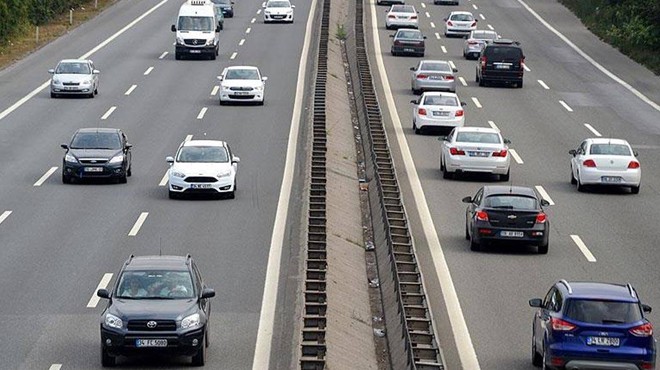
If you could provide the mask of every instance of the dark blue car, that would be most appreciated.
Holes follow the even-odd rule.
[[[529,300],[529,305],[538,309],[533,318],[532,337],[532,361],[535,366],[541,366],[545,369],[568,370],[597,369],[637,370],[644,369],[655,369],[656,350],[652,324],[643,315],[651,312],[651,307],[641,303],[636,291],[630,284],[625,285],[591,282],[569,282],[561,280],[554,284],[543,299],[537,298]]]

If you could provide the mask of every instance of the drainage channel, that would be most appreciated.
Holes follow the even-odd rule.
[[[440,350],[432,322],[431,315],[408,224],[408,218],[404,207],[393,160],[391,155],[378,100],[375,90],[366,49],[363,20],[364,0],[355,0],[355,54],[350,66],[361,130],[369,140],[364,140],[367,173],[373,186],[369,186],[369,195],[379,282],[382,298],[387,340],[390,353],[390,364],[393,369],[430,370],[439,370],[444,369],[441,358]]]
[[[326,281],[327,262],[326,167],[327,136],[326,127],[326,86],[327,80],[330,4],[331,0],[324,0],[323,5],[313,101],[312,130],[311,179],[309,194],[309,204],[307,246],[304,269],[305,276],[304,293],[304,305],[301,347],[300,368],[304,370],[320,370],[325,368],[326,362],[326,328],[327,320],[326,316],[327,306]]]

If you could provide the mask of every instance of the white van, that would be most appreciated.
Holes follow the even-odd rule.
[[[219,35],[220,27],[213,4],[210,0],[188,0],[180,7],[177,19],[177,24],[171,26],[171,30],[176,33],[175,59],[178,60],[185,56],[208,56],[214,60],[219,52]]]

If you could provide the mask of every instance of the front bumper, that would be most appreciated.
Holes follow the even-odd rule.
[[[470,157],[466,155],[448,155],[445,159],[445,164],[448,172],[466,172],[489,173],[500,175],[504,175],[509,172],[510,162],[510,155],[503,157],[487,157],[483,158],[479,157]]]
[[[265,14],[264,12],[264,22],[292,22],[293,20],[293,13],[283,15],[273,14]]]
[[[581,168],[579,175],[581,183],[587,185],[598,185],[621,186],[639,186],[641,182],[641,171],[638,169],[630,169],[623,171],[614,171],[600,170],[597,168]],[[615,178],[619,179],[617,182],[603,181],[607,178]]]
[[[204,182],[205,183],[187,182],[184,180],[186,179],[173,176],[169,176],[169,191],[188,194],[215,194],[226,193],[234,191],[234,177],[230,176],[221,178],[214,182],[210,183]]]
[[[220,101],[225,102],[264,102],[264,91],[262,90],[243,91],[221,90],[219,96],[220,94]]]
[[[101,326],[101,341],[108,354],[112,356],[128,356],[148,354],[161,354],[191,356],[195,355],[204,344],[204,339],[205,327],[199,328],[192,331],[184,332],[116,332]],[[167,347],[136,347],[136,339],[163,339],[167,340]]]
[[[110,178],[117,178],[125,176],[126,172],[122,163],[112,164],[100,164],[96,165],[92,164],[85,164],[66,162],[63,167],[63,174],[69,177],[79,179]]]
[[[175,47],[175,52],[180,55],[193,55],[191,56],[200,55],[215,55],[216,49],[216,45],[203,46],[199,47],[193,47],[185,45],[177,44]]]
[[[51,93],[59,94],[64,95],[88,95],[94,91],[93,84],[82,84],[74,86],[65,86],[62,84],[55,84],[51,83],[50,88]]]

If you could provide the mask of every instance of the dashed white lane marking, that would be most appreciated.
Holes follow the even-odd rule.
[[[145,76],[150,74],[153,71],[154,67],[152,66],[148,68],[144,73]]]
[[[466,81],[463,77],[459,77],[459,80],[463,86],[468,86]]]
[[[548,85],[543,81],[542,80],[538,80],[538,82],[544,89],[548,90],[550,89]]]
[[[40,187],[55,171],[59,168],[57,167],[51,167],[44,175],[33,184],[33,186],[38,187]]]
[[[453,61],[450,60],[448,63],[449,63],[452,69],[456,69],[456,66]]]
[[[106,289],[113,276],[113,273],[105,273],[102,278],[96,289],[94,290],[90,299],[86,307],[89,308],[95,308],[100,300],[100,296],[99,298],[96,293],[100,289]]]
[[[252,24],[256,22],[256,18],[252,18],[250,23]]]
[[[247,28],[245,33],[248,34],[251,32],[251,28],[249,27]]]
[[[499,127],[493,122],[495,121],[490,121],[489,119],[488,123],[490,127],[496,130],[500,131]]]
[[[440,34],[436,32],[435,35],[436,39],[441,39],[441,38]]]
[[[49,368],[49,370],[60,370],[62,368],[62,364],[52,364]]]
[[[257,10],[256,14],[260,14],[261,13],[261,9]]]
[[[167,185],[169,177],[169,170],[167,170],[158,185],[162,187]]]
[[[0,224],[2,224],[9,216],[14,211],[10,211],[4,211],[0,216]]]
[[[478,8],[476,4],[472,4],[473,7],[476,11]]]
[[[478,108],[482,108],[482,106],[478,99],[475,97],[473,97],[471,98],[474,103],[477,107]]]
[[[480,18],[483,20],[485,20],[485,16],[483,14],[479,14]]]
[[[524,163],[522,159],[519,155],[515,150],[510,148],[509,151],[516,162],[518,164],[522,164]]]
[[[132,85],[125,93],[126,96],[130,95],[137,87],[137,85]]]
[[[232,60],[236,58],[237,54],[237,52],[233,52],[231,56],[230,55],[230,60]]]
[[[192,141],[193,136],[194,135],[190,134],[189,135],[188,134],[184,140],[186,142],[190,141],[191,139]]]
[[[433,28],[435,28],[436,27],[434,23],[435,22],[430,22],[430,26]]]
[[[199,120],[203,119],[204,116],[208,109],[207,107],[203,107],[200,111],[198,115],[197,114],[197,119]]]
[[[569,112],[573,112],[573,109],[565,102],[561,100],[558,102]]]
[[[422,2],[421,5],[422,8],[426,8],[426,4]]]
[[[430,16],[429,12],[425,12],[426,17],[429,18],[430,18]]]
[[[531,71],[527,65],[523,63],[523,69],[524,67],[525,71],[530,72],[531,72]]]
[[[487,26],[490,30],[494,30],[494,27],[492,25],[488,24]]]
[[[136,221],[134,225],[130,231],[129,230],[128,236],[136,236],[140,230],[140,229],[148,216],[149,212],[142,212]]]
[[[443,52],[444,53],[446,54],[447,52],[447,50],[445,46],[443,45],[442,44],[441,49]]]
[[[267,2],[263,2],[262,4],[262,8],[265,7],[266,3]]]
[[[219,90],[220,86],[216,85],[212,90],[211,95],[212,96],[218,95],[217,94]]]
[[[241,39],[239,43],[239,46],[241,46],[245,43],[245,39]]]
[[[117,107],[115,106],[111,106],[105,113],[101,118],[101,120],[105,120],[115,111]]]
[[[587,123],[584,123],[584,126],[589,130],[595,135],[599,137],[603,136],[591,125]]]
[[[547,200],[548,201],[550,205],[555,205],[554,201],[553,201],[545,190],[542,186],[538,185],[539,186],[535,186],[536,189],[543,199]]]
[[[169,54],[168,53],[166,50],[165,52],[164,52],[160,55],[158,59],[162,59]]]
[[[581,239],[578,235],[570,235],[573,241],[578,247],[583,254],[589,262],[596,262],[596,259]]]

